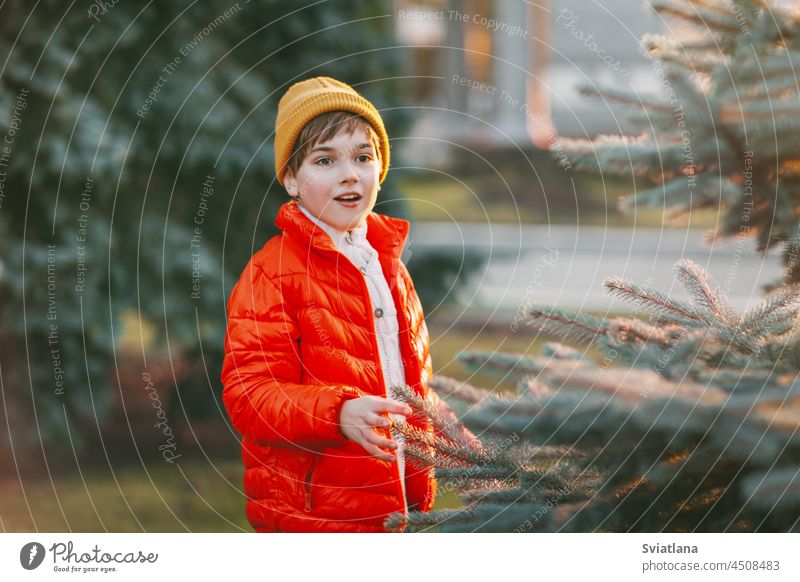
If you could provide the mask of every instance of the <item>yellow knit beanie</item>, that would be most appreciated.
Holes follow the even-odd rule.
[[[385,179],[389,165],[389,140],[381,117],[377,109],[366,99],[348,85],[332,78],[321,76],[312,78],[296,83],[289,88],[279,101],[275,134],[275,167],[277,179],[282,186],[287,162],[291,155],[296,141],[305,125],[314,118],[325,112],[340,110],[350,111],[361,116],[372,125],[379,139],[382,166],[379,183]]]

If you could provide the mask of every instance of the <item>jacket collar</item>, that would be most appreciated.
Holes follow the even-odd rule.
[[[320,219],[312,215],[302,204],[296,205],[309,220],[327,233],[334,243],[337,248],[342,248],[348,235],[348,231],[342,231]],[[365,221],[362,225],[349,231],[352,241],[364,242],[368,240],[366,236],[369,224]]]
[[[275,220],[276,226],[287,235],[320,252],[338,251],[330,235],[305,215],[294,199],[285,203],[280,207]],[[410,223],[403,219],[391,217],[372,212],[367,216],[366,233],[366,238],[375,250],[383,257],[393,260],[399,259],[408,237]]]

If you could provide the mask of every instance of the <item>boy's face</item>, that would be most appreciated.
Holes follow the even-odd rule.
[[[381,165],[376,151],[365,130],[359,129],[350,134],[345,131],[338,132],[330,141],[317,143],[302,162],[295,176],[288,171],[284,178],[284,186],[291,196],[301,195],[300,203],[314,216],[341,231],[351,230],[363,224],[376,203]]]

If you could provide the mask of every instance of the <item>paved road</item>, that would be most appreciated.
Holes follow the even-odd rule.
[[[602,289],[602,282],[607,276],[618,275],[680,298],[687,298],[674,276],[673,265],[682,258],[691,259],[708,270],[738,309],[743,309],[759,300],[763,293],[761,287],[780,278],[781,270],[779,250],[765,255],[755,253],[753,239],[739,239],[710,246],[703,246],[703,230],[668,230],[645,228],[634,229],[595,227],[418,223],[413,224],[408,247],[412,253],[446,248],[472,262],[476,252],[487,256],[486,263],[467,279],[466,286],[456,294],[459,304],[495,313],[495,319],[508,319],[522,306],[540,302],[569,309],[626,311],[629,305],[610,296]]]

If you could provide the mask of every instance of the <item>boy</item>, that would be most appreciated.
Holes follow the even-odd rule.
[[[392,427],[412,413],[410,407],[393,397],[396,385],[407,385],[425,398],[431,373],[428,334],[418,296],[400,256],[409,231],[409,222],[371,212],[389,165],[389,141],[378,110],[350,86],[328,77],[316,77],[292,85],[279,102],[275,138],[276,177],[293,199],[280,207],[275,223],[283,233],[272,238],[251,259],[229,297],[223,380],[223,401],[234,426],[242,435],[246,510],[249,523],[259,532],[380,532],[389,513],[432,509],[436,487],[432,472],[405,464],[402,435]],[[409,417],[406,422],[425,431],[432,431],[425,421]]]

